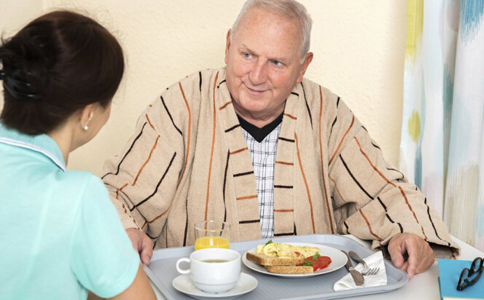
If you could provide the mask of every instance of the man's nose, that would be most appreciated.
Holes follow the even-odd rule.
[[[265,83],[267,79],[267,64],[264,62],[260,62],[258,61],[253,67],[249,75],[252,84],[257,85],[259,85]]]

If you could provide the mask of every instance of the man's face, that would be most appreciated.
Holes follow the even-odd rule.
[[[226,66],[226,79],[236,112],[255,126],[261,127],[271,122],[284,111],[285,101],[290,94],[294,86],[302,80],[307,67],[312,59],[312,52],[307,55],[305,60],[302,64],[300,51],[302,39],[298,25],[295,21],[270,12],[266,12],[258,8],[251,8],[245,14],[240,21],[239,25],[230,43],[230,30],[227,36],[227,40],[225,60]]]

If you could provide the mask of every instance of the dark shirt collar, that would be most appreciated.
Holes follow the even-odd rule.
[[[270,123],[261,128],[257,127],[254,125],[248,122],[241,117],[237,114],[238,119],[242,128],[250,134],[256,141],[260,143],[282,122],[283,117],[283,113],[281,113],[277,118]]]

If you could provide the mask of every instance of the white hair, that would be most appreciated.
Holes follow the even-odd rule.
[[[234,36],[237,30],[239,23],[243,16],[250,8],[255,7],[267,9],[267,10],[289,18],[296,18],[298,21],[303,39],[300,50],[302,62],[304,60],[306,55],[309,51],[310,45],[310,37],[312,24],[312,20],[305,7],[295,0],[248,0],[242,8],[237,18],[232,26],[230,40]]]

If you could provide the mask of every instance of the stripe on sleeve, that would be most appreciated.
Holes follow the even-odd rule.
[[[412,213],[417,223],[420,225],[422,233],[423,233],[425,241],[429,240],[428,239],[425,233],[425,231],[423,227],[420,223],[412,207],[407,198],[405,193],[401,187],[399,185],[398,187],[401,193],[404,198],[407,205],[409,209]]]
[[[333,183],[335,187],[336,192],[337,190],[337,194],[338,194],[340,199],[344,202],[346,202],[346,201],[340,192],[336,184],[336,182],[330,175],[329,178]]]
[[[395,223],[393,219],[392,219],[388,213],[387,207],[386,206],[380,198],[381,197],[377,197],[378,200],[381,205],[384,209],[386,213],[386,216],[389,221],[394,224]],[[400,233],[403,233],[403,228],[401,224],[399,223],[397,223],[400,229]]]
[[[155,129],[151,122],[147,113],[146,112],[145,117],[147,120],[147,121],[152,129],[155,130]]]
[[[121,160],[118,165],[115,173],[110,172],[101,177],[101,179],[103,179],[108,175],[118,175],[118,172],[119,174],[121,164],[122,164],[127,156],[131,151],[136,143],[143,133],[145,127],[147,123],[148,122],[145,122],[142,127],[140,132],[133,141],[128,150],[125,154]]]
[[[172,157],[168,166],[163,174],[154,191],[152,194],[137,204],[133,206],[130,210],[131,211],[148,201],[150,199],[157,193],[158,189],[166,175],[171,167],[174,160],[176,156],[176,152],[175,152]]]
[[[366,153],[363,149],[359,141],[355,136],[354,138],[359,147],[360,151],[366,159],[372,168],[383,178],[386,182],[394,187],[396,187],[396,185],[387,178],[386,177],[372,162]]]
[[[377,239],[380,241],[383,239],[378,236],[378,235],[373,232],[371,225],[364,213],[363,212],[361,208],[359,211],[365,222],[366,223],[370,233],[372,235]]]
[[[451,243],[441,238],[438,233],[431,216],[430,212],[430,208],[428,204],[427,203],[427,198],[425,198],[424,203],[427,207],[427,213],[430,221],[434,230],[436,236],[441,240],[447,243],[450,248],[451,244]]]
[[[161,100],[164,107],[172,123],[175,128],[179,133],[179,134],[183,136],[183,134],[181,130],[177,127],[172,117],[170,112],[167,107],[164,101],[164,99],[161,95],[160,97],[160,101]]]
[[[346,137],[353,126],[354,124],[355,118],[353,114],[351,123],[350,125],[343,136],[338,145],[337,148],[333,154],[329,162],[329,164],[330,166],[332,162],[339,151]]]
[[[374,199],[363,187],[358,181],[352,173],[348,166],[347,165],[341,154],[339,156],[343,164],[347,171],[354,181],[367,196],[372,200]]]
[[[159,142],[160,135],[158,135],[150,152],[148,157],[139,170],[132,184],[133,187],[136,183],[145,166],[147,165],[151,158],[153,153],[157,146],[158,140]]]

